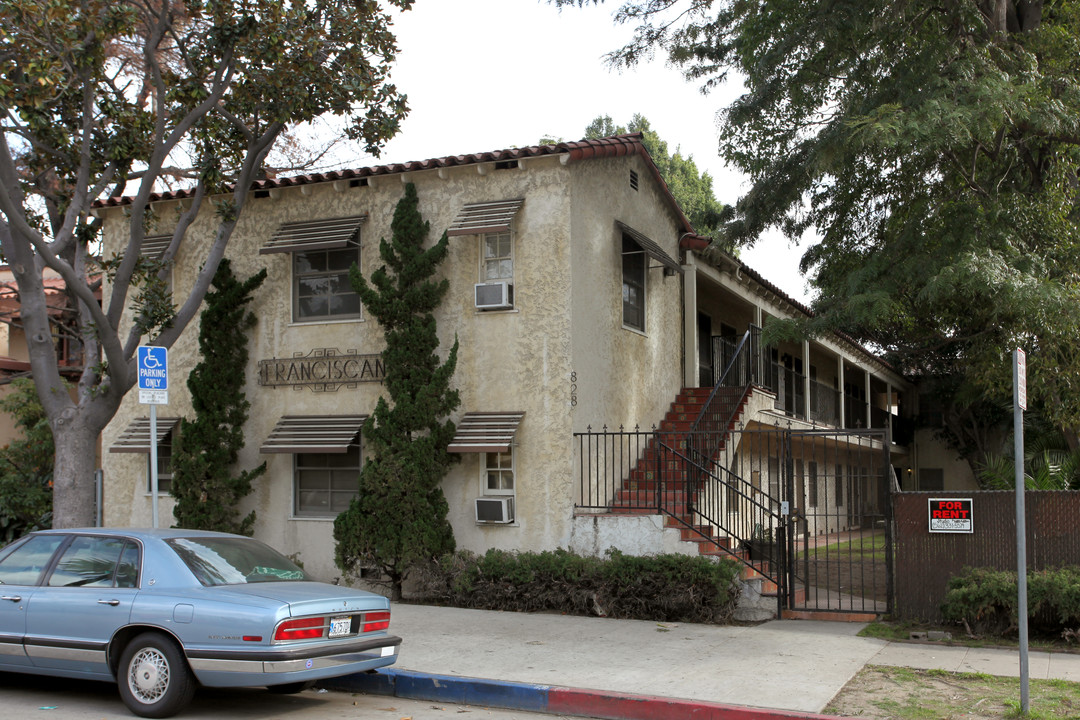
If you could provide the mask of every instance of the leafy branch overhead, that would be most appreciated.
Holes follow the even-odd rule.
[[[959,396],[993,404],[1009,395],[1009,349],[1019,346],[1028,350],[1031,401],[1076,445],[1080,419],[1080,271],[1080,192],[1076,174],[1080,156],[1080,2],[1069,0],[960,0],[943,4],[911,0],[842,0],[823,4],[798,0],[630,0],[620,3],[615,20],[635,26],[633,41],[609,55],[615,65],[631,65],[659,51],[705,89],[729,79],[745,82],[745,93],[721,113],[720,154],[752,180],[723,233],[732,243],[753,243],[767,228],[778,228],[794,239],[813,237],[801,263],[818,290],[814,317],[787,332],[814,335],[838,329],[884,352],[895,365],[916,376],[956,376],[962,380]],[[582,5],[585,0],[550,0],[559,5]]]
[[[405,98],[388,79],[397,48],[386,8],[409,9],[413,0],[366,2],[266,0],[0,0],[0,251],[16,276],[33,373],[46,412],[57,431],[56,521],[59,526],[91,523],[93,443],[135,381],[134,348],[147,341],[170,347],[197,314],[255,181],[275,172],[293,132],[318,119],[333,118],[345,135],[374,153],[394,134],[407,110]],[[74,397],[57,391],[61,385],[42,279],[46,267],[62,278],[87,360]],[[182,295],[169,290],[168,279],[181,244],[199,258],[197,274]],[[160,259],[149,265],[141,252],[148,236],[166,239]],[[165,189],[176,192],[177,203],[155,203]]]

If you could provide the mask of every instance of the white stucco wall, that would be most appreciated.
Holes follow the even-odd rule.
[[[636,157],[600,160],[576,165],[571,223],[573,239],[574,307],[594,310],[574,313],[573,340],[573,367],[577,380],[577,403],[574,414],[574,430],[583,432],[587,426],[631,429],[639,425],[643,431],[660,421],[682,385],[682,276],[665,276],[657,261],[649,259],[646,275],[645,333],[622,327],[622,235],[615,221],[624,223],[658,243],[673,258],[678,259],[679,226],[650,177],[644,159]],[[631,188],[629,173],[634,168],[640,179],[638,191]]]
[[[475,524],[473,500],[481,494],[480,455],[464,454],[443,481],[458,546],[480,552],[490,547],[537,550],[569,546],[573,533],[573,508],[578,489],[571,433],[590,424],[657,423],[679,389],[681,335],[680,278],[648,270],[646,333],[621,327],[621,237],[614,222],[619,219],[653,239],[677,258],[677,225],[639,156],[561,164],[558,157],[528,159],[520,168],[478,171],[476,166],[407,173],[404,179],[416,184],[422,216],[431,223],[433,243],[466,203],[526,198],[515,220],[514,255],[515,309],[482,313],[473,306],[473,286],[480,278],[480,237],[451,237],[449,255],[439,270],[451,286],[437,317],[443,359],[456,338],[460,345],[454,381],[462,401],[454,420],[469,411],[524,411],[516,445],[516,522],[506,527]],[[391,237],[390,220],[403,191],[401,175],[373,177],[368,187],[349,187],[325,183],[276,190],[272,196],[250,200],[225,253],[243,279],[265,267],[269,275],[249,306],[259,320],[250,334],[248,367],[241,369],[251,410],[239,466],[248,469],[266,460],[268,469],[240,510],[257,510],[255,535],[303,561],[307,570],[324,579],[334,578],[332,520],[296,517],[293,511],[293,455],[259,453],[259,447],[282,415],[371,413],[383,389],[380,383],[360,383],[331,392],[314,392],[310,388],[266,387],[257,384],[257,361],[305,354],[325,348],[368,354],[383,350],[382,330],[372,318],[316,323],[292,322],[291,254],[260,255],[258,250],[283,222],[368,214],[361,232],[361,270],[366,277],[379,265],[378,240]],[[150,525],[150,498],[146,491],[147,455],[105,453],[105,520],[108,525]],[[158,408],[159,417],[193,416],[183,379],[198,360],[196,321],[170,351],[170,404]],[[188,234],[176,259],[172,280],[179,293],[189,288],[215,230],[212,213],[205,211]],[[107,450],[133,418],[149,414],[131,392],[102,437]],[[123,218],[121,210],[108,210],[105,251],[117,247]],[[163,224],[155,232],[169,232],[175,206],[165,202],[157,209]],[[172,525],[170,498],[161,500],[161,525]],[[630,167],[641,175],[640,191],[629,190]],[[571,391],[572,373],[577,373],[576,395]]]

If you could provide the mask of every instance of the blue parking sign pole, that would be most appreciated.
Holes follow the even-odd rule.
[[[153,346],[138,346],[137,351],[137,370],[139,397],[139,403],[150,404],[150,478],[152,502],[152,527],[159,528],[158,495],[158,462],[157,405],[168,403],[168,348]]]
[[[150,404],[150,463],[152,507],[152,528],[159,528],[158,477],[158,467],[157,452],[158,448],[157,433],[157,404]]]

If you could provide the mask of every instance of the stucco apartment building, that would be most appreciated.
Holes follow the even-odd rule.
[[[729,366],[749,366],[731,429],[883,428],[891,432],[874,440],[898,482],[914,488],[920,464],[913,434],[900,431],[909,417],[912,388],[897,371],[842,337],[764,349],[755,338],[766,319],[808,312],[737,259],[705,251],[709,241],[696,234],[664,184],[638,135],[455,156],[259,182],[226,251],[239,278],[266,268],[269,276],[250,304],[259,321],[250,334],[250,363],[242,372],[251,409],[240,466],[269,465],[244,507],[257,510],[256,536],[298,556],[317,577],[334,578],[332,521],[354,492],[364,449],[361,426],[381,394],[383,334],[347,284],[347,270],[355,261],[366,275],[379,266],[378,240],[391,237],[390,220],[407,182],[416,185],[422,215],[432,226],[431,242],[448,230],[451,250],[440,269],[450,288],[437,317],[443,357],[457,337],[460,347],[454,382],[462,397],[453,449],[461,457],[443,481],[458,547],[481,551],[490,547],[531,550],[571,547],[589,553],[616,546],[631,552],[682,551],[682,536],[659,519],[665,501],[652,496],[657,513],[619,499],[632,482],[632,467],[623,467],[598,501],[603,480],[590,470],[598,452],[616,459],[613,430],[680,434],[671,416],[697,413]],[[721,513],[736,513],[742,496],[767,499],[787,467],[803,474],[790,499],[803,516],[800,532],[813,535],[843,525],[842,503],[880,491],[849,488],[859,471],[841,444],[810,475],[812,454],[787,461],[761,454],[743,480],[749,489],[720,492]],[[103,436],[106,525],[150,525],[148,408],[131,392]],[[197,328],[194,324],[170,351],[170,404],[158,408],[159,466],[167,488],[169,447],[178,417],[192,414],[183,380],[197,361]],[[179,293],[189,286],[214,229],[212,209],[189,229],[175,260],[171,281]],[[160,252],[181,193],[161,195],[156,210],[161,222],[143,252]],[[104,207],[106,253],[124,229],[122,200]],[[841,491],[835,521],[813,521],[809,496],[827,505],[830,488]],[[171,499],[162,497],[162,525],[171,523]],[[626,463],[640,463],[650,451],[639,448]],[[734,467],[710,450],[711,463]],[[826,479],[834,466],[843,479]],[[751,443],[738,452],[745,462]]]

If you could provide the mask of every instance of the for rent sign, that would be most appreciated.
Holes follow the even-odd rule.
[[[929,498],[929,531],[943,533],[973,533],[972,498]]]

